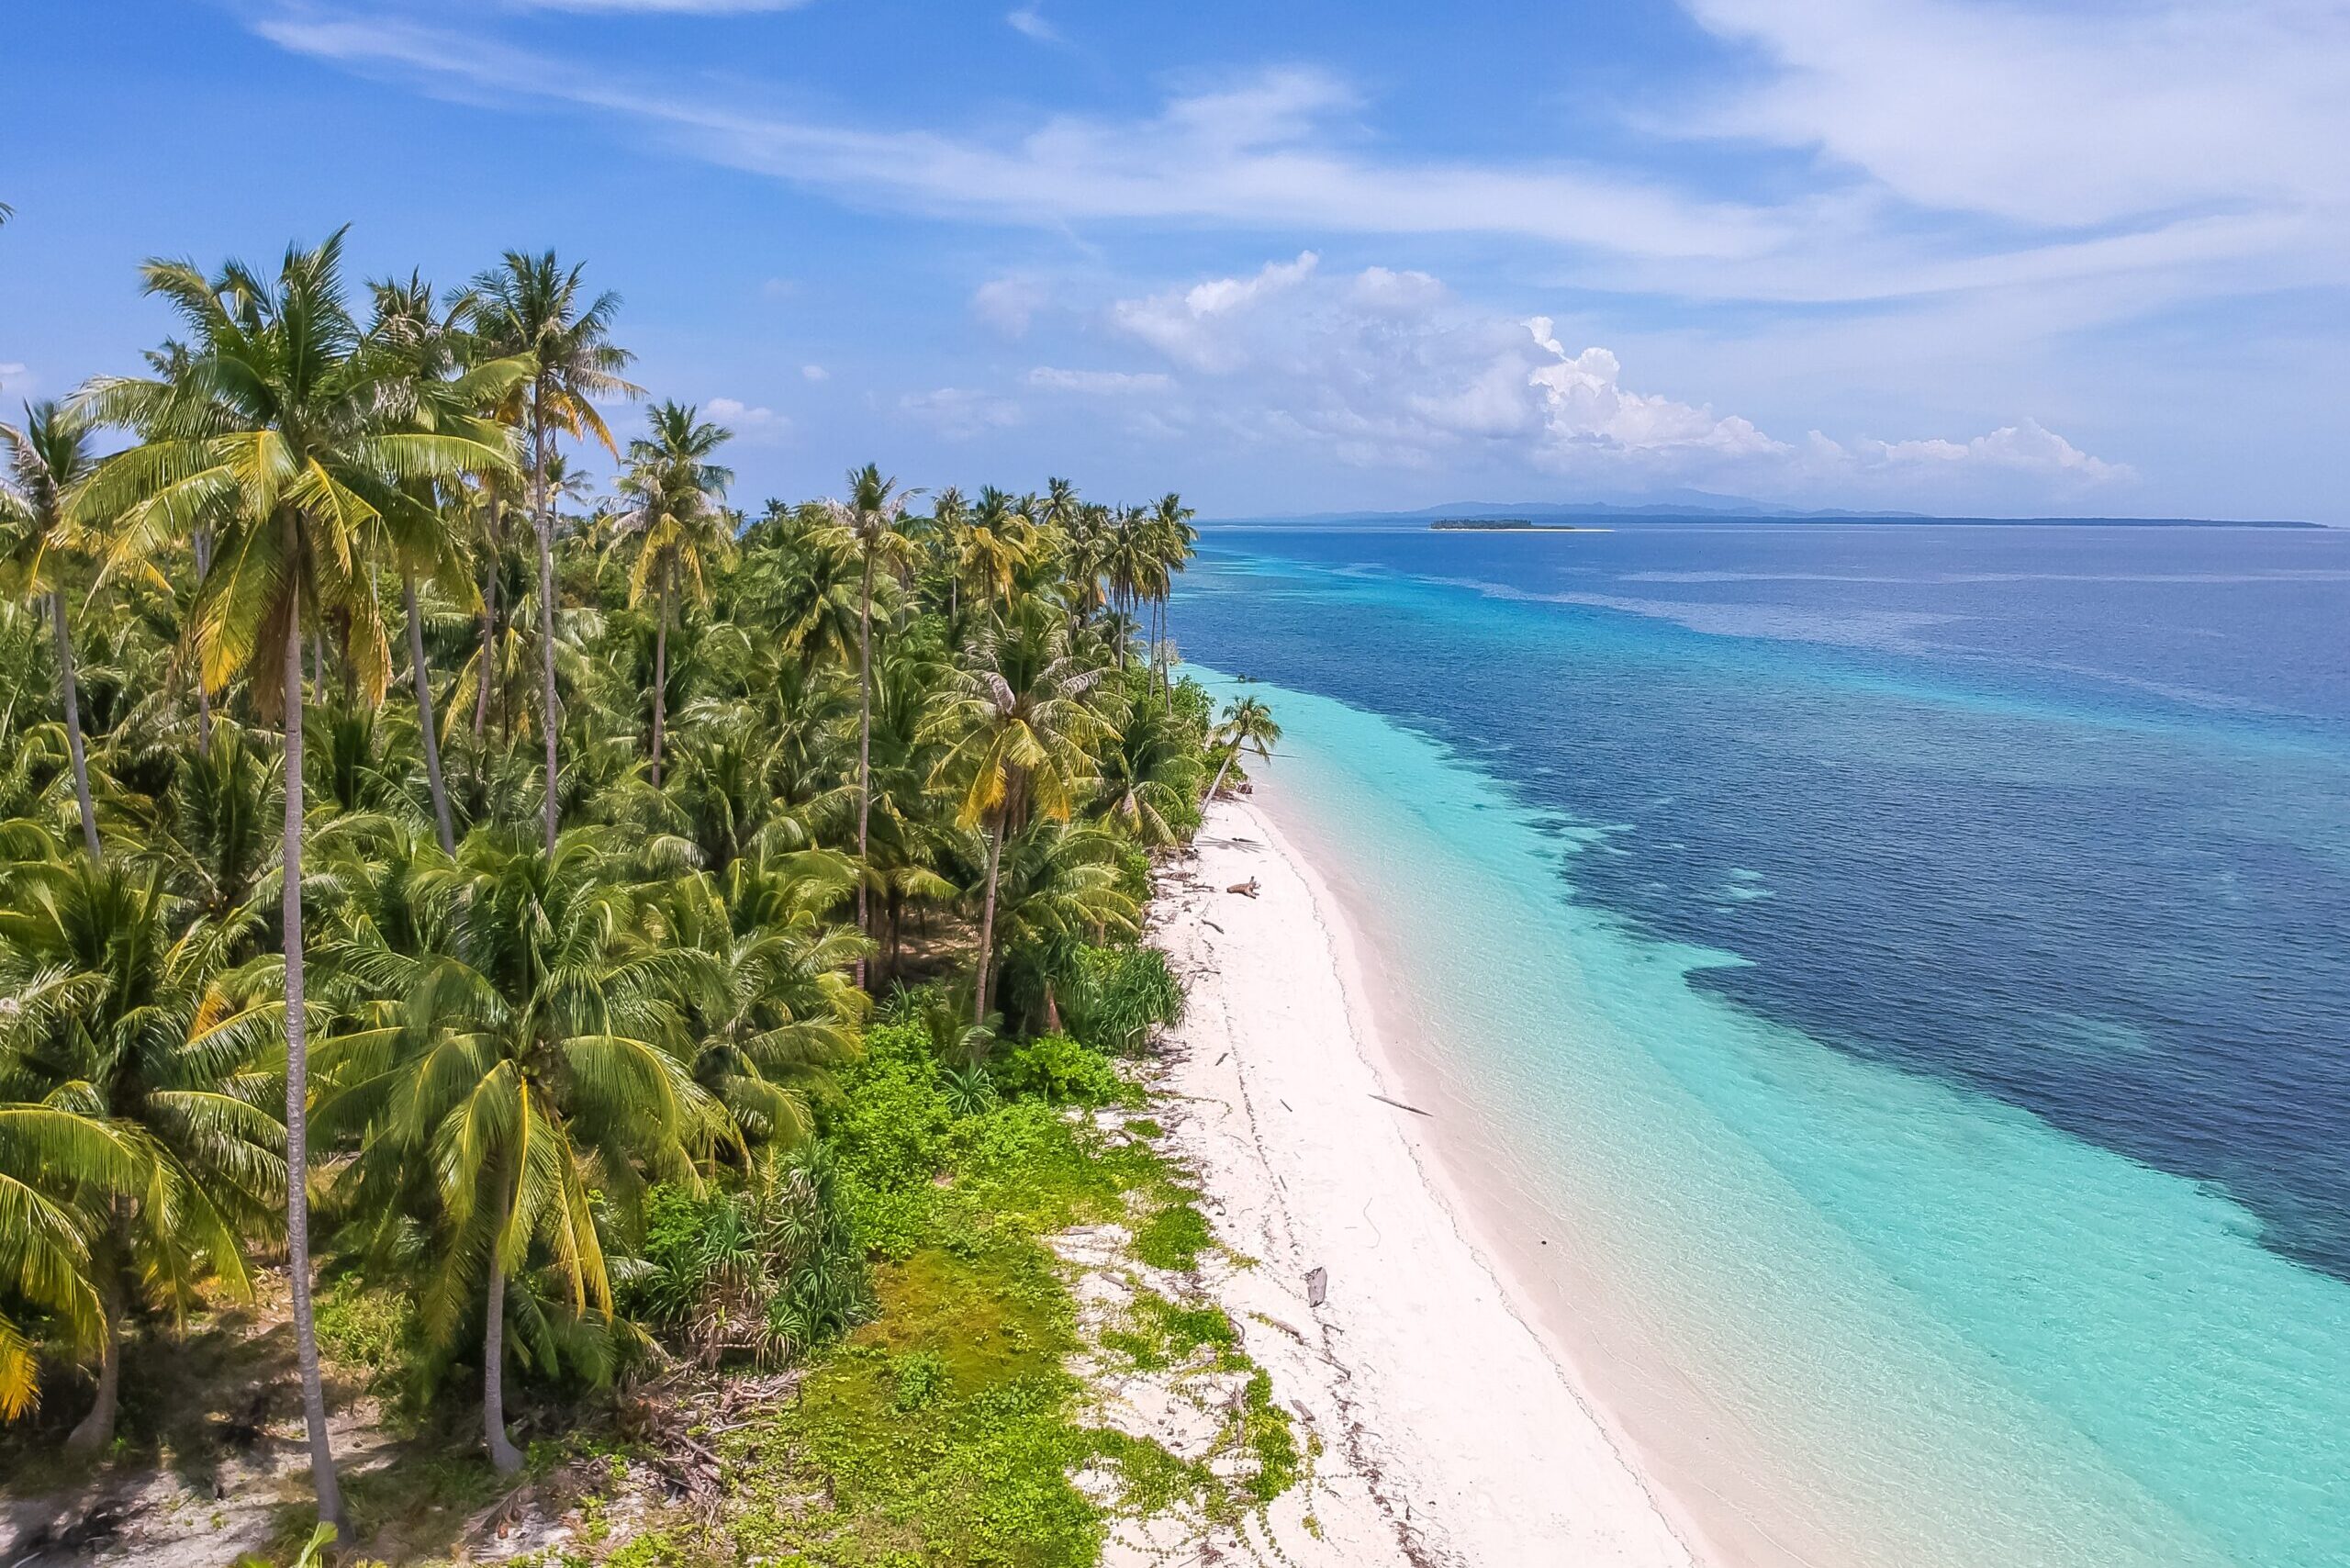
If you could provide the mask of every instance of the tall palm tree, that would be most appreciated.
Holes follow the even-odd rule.
[[[710,957],[639,935],[634,890],[616,877],[616,857],[597,828],[566,831],[551,855],[506,835],[471,834],[453,868],[415,878],[416,896],[439,906],[450,942],[420,952],[400,952],[374,923],[363,923],[338,943],[344,970],[371,978],[381,1001],[364,1023],[322,1047],[321,1071],[335,1087],[320,1109],[320,1125],[357,1138],[361,1148],[351,1176],[365,1213],[415,1212],[439,1231],[439,1262],[424,1301],[427,1325],[444,1329],[483,1282],[484,1439],[498,1471],[512,1474],[523,1462],[505,1430],[503,1374],[508,1281],[541,1249],[579,1312],[611,1313],[610,1285],[594,1211],[598,1200],[633,1207],[650,1182],[667,1179],[699,1189],[698,1162],[727,1131],[723,1110],[666,1045],[679,1034],[674,994],[722,983]]]
[[[974,998],[974,1023],[986,1022],[999,877],[1005,837],[1036,815],[1065,823],[1076,809],[1092,771],[1089,749],[1104,729],[1088,697],[1103,672],[1084,666],[1071,655],[1064,622],[1047,605],[1030,599],[1015,607],[1010,624],[983,635],[957,678],[935,723],[947,746],[933,771],[933,785],[955,790],[957,826],[986,829],[989,851]]]
[[[871,616],[876,569],[886,566],[894,576],[910,566],[914,556],[913,541],[899,528],[904,508],[915,492],[897,490],[895,478],[883,478],[877,465],[870,464],[849,474],[849,498],[845,501],[828,499],[825,504],[836,541],[851,550],[860,564],[858,668],[860,693],[857,830],[857,854],[861,866],[867,857],[871,790],[872,659],[871,655]],[[866,879],[859,877],[856,921],[860,934],[871,935]],[[856,982],[864,985],[866,966],[862,956],[856,963]]]
[[[551,854],[559,830],[558,713],[554,635],[554,504],[547,479],[556,433],[594,437],[616,459],[620,453],[593,399],[601,397],[634,397],[642,391],[621,375],[633,356],[610,342],[610,324],[621,299],[610,290],[587,299],[582,284],[583,265],[564,269],[552,250],[535,256],[509,250],[499,265],[476,276],[468,315],[474,327],[498,355],[529,355],[534,370],[522,389],[518,412],[526,425],[532,515],[537,543],[542,655],[542,715],[545,759],[544,835]]]
[[[1253,750],[1260,758],[1270,760],[1270,745],[1281,740],[1281,729],[1265,704],[1253,697],[1243,697],[1228,706],[1215,740],[1225,750],[1205,799],[1213,801],[1220,791],[1227,771],[1244,749]]]
[[[96,465],[89,422],[80,414],[46,401],[28,405],[22,426],[0,423],[0,442],[7,447],[7,473],[0,487],[0,525],[7,528],[6,553],[15,587],[27,599],[45,598],[53,630],[60,694],[84,849],[93,861],[101,856],[81,723],[73,642],[69,623],[64,573],[73,532],[68,517],[74,494]]]
[[[297,1357],[320,1518],[340,1524],[342,1517],[327,1428],[312,1311],[308,1196],[308,1070],[302,891],[304,630],[333,621],[343,630],[346,663],[371,700],[380,700],[389,676],[385,633],[364,566],[386,517],[406,506],[405,486],[509,471],[507,451],[465,434],[398,429],[391,417],[407,373],[398,357],[367,342],[348,307],[341,274],[342,231],[314,249],[289,248],[274,280],[235,262],[209,279],[186,262],[150,261],[143,269],[146,289],[173,307],[194,338],[166,375],[99,379],[82,397],[97,419],[131,430],[137,443],[103,463],[76,498],[92,516],[118,518],[110,571],[202,526],[214,532],[215,554],[192,622],[200,678],[215,689],[242,668],[256,707],[283,722],[282,921],[285,967],[287,1240]]]
[[[651,588],[658,599],[651,761],[654,786],[662,784],[667,678],[667,648],[674,598],[680,589],[697,605],[710,599],[706,573],[731,554],[733,540],[722,501],[733,472],[708,460],[733,432],[698,417],[698,409],[670,401],[651,409],[651,434],[630,444],[630,469],[620,487],[635,504],[616,524],[636,539],[636,558],[630,574],[629,602],[633,608]]]
[[[1165,636],[1173,577],[1183,570],[1198,536],[1190,521],[1195,511],[1182,505],[1180,496],[1170,491],[1152,506],[1147,527],[1150,569],[1149,584],[1154,599],[1158,630],[1152,640],[1153,666],[1160,684],[1164,702],[1171,707],[1171,650]]]
[[[473,303],[467,295],[454,296],[444,310],[436,311],[434,290],[420,274],[372,285],[375,315],[370,336],[399,355],[408,373],[402,398],[406,425],[414,429],[457,431],[487,444],[506,445],[505,431],[489,417],[532,373],[528,357],[510,356],[468,366],[473,346],[463,326]],[[477,598],[466,554],[465,515],[473,498],[464,485],[443,486],[438,497],[430,484],[417,482],[403,492],[408,503],[387,515],[391,550],[400,567],[408,655],[436,830],[443,853],[454,853],[453,824],[445,785],[418,592],[420,573],[464,604]]]

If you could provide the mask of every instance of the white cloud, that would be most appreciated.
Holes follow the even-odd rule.
[[[2331,208],[2337,219],[2350,195],[2350,15],[2326,0],[2214,6],[2199,0],[2130,0],[2056,10],[1923,0],[1818,0],[1796,8],[1769,0],[1684,0],[1702,25],[1758,52],[1771,67],[1760,82],[1698,118],[1702,129],[1816,150],[1831,162],[1863,170],[1908,202],[2070,229],[2199,207]]]
[[[1030,4],[1013,10],[1004,18],[1009,26],[1035,41],[1046,43],[1060,43],[1063,36],[1042,16],[1040,6]]]
[[[1030,385],[1049,390],[1094,395],[1118,395],[1161,392],[1169,389],[1175,384],[1167,375],[1152,372],[1140,373],[1063,368],[1041,365],[1031,368],[1026,378]]]
[[[801,374],[804,379],[810,382],[822,382],[829,379],[830,373],[826,367],[821,364],[811,363],[801,365]]]
[[[1812,215],[1684,196],[1647,181],[1552,161],[1518,165],[1372,160],[1349,145],[1344,120],[1360,106],[1352,90],[1329,73],[1299,68],[1266,70],[1168,99],[1156,114],[1123,120],[1055,113],[1010,136],[960,138],[927,130],[864,129],[729,105],[706,90],[684,95],[583,65],[397,20],[285,12],[257,20],[255,29],[285,49],[360,68],[418,74],[439,90],[505,107],[531,98],[616,115],[661,131],[720,164],[920,210],[995,222],[1058,226],[1077,218],[1206,221],[1269,230],[1317,227],[1354,232],[1505,234],[1617,255],[1731,260],[1767,252],[1800,230]]]
[[[507,0],[507,4],[525,9],[604,14],[632,13],[716,16],[771,12],[798,8],[809,0]]]
[[[735,398],[718,397],[708,399],[702,408],[708,418],[755,442],[765,442],[778,440],[789,432],[792,423],[788,416],[767,407],[748,405]]]
[[[2107,462],[2083,451],[2029,418],[1961,443],[1937,438],[1890,442],[1864,440],[1854,444],[1852,454],[1863,465],[1934,466],[1969,464],[2016,470],[2092,483],[2135,477],[2128,465]],[[1811,433],[1816,443],[1828,441],[1816,431]]]
[[[970,308],[980,321],[1007,339],[1017,339],[1027,333],[1035,315],[1050,302],[1049,293],[1040,282],[1026,277],[1006,276],[983,282],[973,293]]]
[[[0,363],[0,385],[6,385],[11,391],[21,392],[29,390],[35,384],[27,364],[19,362]]]
[[[974,389],[949,386],[901,398],[901,411],[933,426],[950,440],[967,440],[990,431],[1008,428],[1021,423],[1024,415],[1018,405],[996,395]]]
[[[1857,440],[1846,446],[1816,432],[1800,444],[1773,437],[1746,417],[1626,384],[1619,356],[1606,345],[1564,342],[1552,318],[1516,319],[1462,303],[1434,275],[1374,267],[1349,274],[1327,273],[1309,252],[1258,270],[1111,303],[1104,314],[1110,329],[1209,381],[1153,408],[1154,426],[1195,442],[1208,432],[1235,442],[1313,448],[1360,467],[1473,470],[1500,467],[1626,489],[1705,483],[1786,497],[1900,495],[1923,501],[2012,492],[2043,498],[2132,477],[2127,467],[2092,456],[2030,419],[1968,440]],[[1108,375],[1039,370],[1031,383],[1057,386],[1056,376]]]

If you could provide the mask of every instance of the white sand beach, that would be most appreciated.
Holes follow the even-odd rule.
[[[1254,1265],[1212,1271],[1207,1281],[1271,1375],[1276,1394],[1321,1443],[1310,1485],[1280,1501],[1270,1524],[1292,1562],[1686,1566],[1699,1562],[1687,1524],[1648,1482],[1598,1411],[1516,1312],[1477,1243],[1473,1217],[1456,1213],[1422,1163],[1435,1158],[1386,1072],[1343,909],[1259,808],[1230,800],[1212,804],[1193,857],[1169,868],[1152,932],[1191,988],[1188,1018],[1168,1041],[1169,1066],[1159,1086],[1173,1147],[1195,1167],[1219,1242]],[[1327,1297],[1309,1305],[1308,1274],[1323,1270]],[[1226,890],[1254,881],[1254,898]]]

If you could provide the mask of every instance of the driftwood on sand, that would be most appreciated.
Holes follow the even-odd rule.
[[[1260,885],[1259,880],[1252,877],[1248,882],[1229,885],[1225,890],[1229,893],[1238,894],[1254,899],[1259,895]]]

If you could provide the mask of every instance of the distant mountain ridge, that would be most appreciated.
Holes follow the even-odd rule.
[[[1504,504],[1467,501],[1409,510],[1335,511],[1307,514],[1238,516],[1202,520],[1205,524],[1319,526],[1502,519],[1651,521],[1765,522],[1804,521],[2003,526],[2065,526],[2317,528],[2324,525],[2298,520],[2239,520],[2147,517],[1996,517],[1950,516],[1896,510],[1802,510],[1694,490],[1671,492],[1668,498],[1636,503],[1521,501]]]

